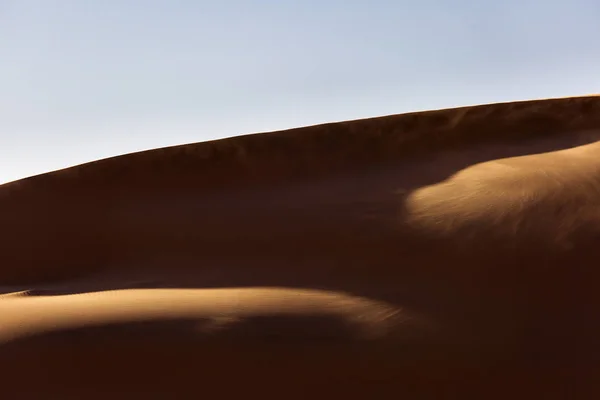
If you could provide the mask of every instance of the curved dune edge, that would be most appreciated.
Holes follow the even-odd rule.
[[[33,335],[99,326],[149,321],[196,320],[197,324],[194,330],[198,337],[221,334],[237,324],[247,323],[254,317],[270,318],[285,317],[290,318],[317,317],[317,322],[304,324],[304,332],[298,332],[301,338],[305,333],[310,338],[310,331],[319,331],[325,319],[339,320],[340,325],[345,325],[349,334],[357,340],[375,340],[390,335],[393,330],[406,329],[411,316],[395,305],[350,295],[325,291],[282,288],[222,288],[218,289],[170,289],[122,290],[58,296],[29,296],[24,292],[0,296],[0,345],[9,341]],[[267,337],[276,333],[266,330],[257,334]],[[344,340],[349,338],[339,334],[334,339]],[[276,324],[271,324],[271,328],[277,329]]]
[[[191,174],[201,181],[196,184],[201,186],[255,184],[302,177],[394,161],[399,157],[495,139],[528,139],[569,132],[600,128],[600,94],[591,96],[509,102],[418,112],[323,124],[268,133],[252,134],[217,140],[162,148],[117,156],[43,174],[0,185],[0,197],[11,191],[47,185],[84,185],[113,185],[125,184],[135,179],[137,184],[169,175],[189,179]]]

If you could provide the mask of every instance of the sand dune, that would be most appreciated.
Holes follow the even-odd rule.
[[[0,185],[0,371],[4,393],[22,398],[235,398],[252,395],[264,398],[348,397],[355,398],[465,398],[597,398],[600,363],[599,271],[596,266],[600,228],[600,97],[593,96],[476,106],[342,122],[141,152],[98,161]]]

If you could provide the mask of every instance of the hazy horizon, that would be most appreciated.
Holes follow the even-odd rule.
[[[161,1],[157,0],[0,0],[0,149],[0,183],[93,160],[146,149],[329,122],[465,105],[600,93],[600,49],[593,39],[600,36],[600,3],[590,0],[555,3],[511,0],[494,4],[463,0],[383,1],[309,0],[299,3],[286,0]]]

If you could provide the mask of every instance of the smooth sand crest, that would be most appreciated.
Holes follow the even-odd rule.
[[[198,397],[325,398],[466,398],[597,398],[600,366],[600,271],[597,267],[600,193],[600,96],[474,106],[343,122],[161,149],[115,157],[0,185],[0,370],[4,393],[23,398],[194,398]]]
[[[290,318],[307,316],[336,318],[353,330],[357,339],[374,340],[404,327],[399,325],[408,325],[409,317],[397,306],[345,294],[322,291],[279,288],[223,288],[219,289],[140,289],[120,290],[70,295],[48,296],[31,296],[23,292],[0,296],[0,343],[28,336],[57,331],[132,322],[170,320],[197,320],[196,332],[199,336],[225,330],[232,325],[242,323],[254,317],[268,318],[282,316]],[[319,329],[318,324],[312,328],[307,325],[305,329]],[[268,336],[271,332],[267,331],[262,334]]]

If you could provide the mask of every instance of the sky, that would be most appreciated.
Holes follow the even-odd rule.
[[[600,2],[596,0],[411,0],[0,0],[0,183],[103,158],[153,148],[343,120],[484,103],[600,93]]]

